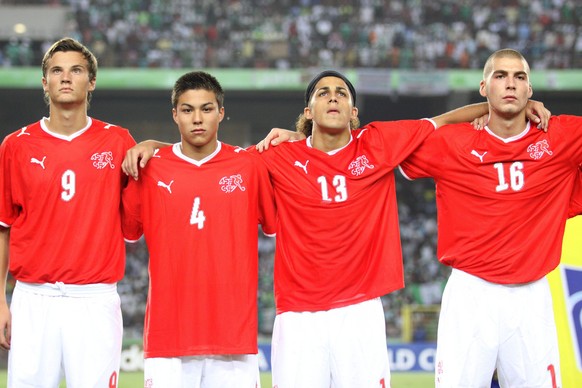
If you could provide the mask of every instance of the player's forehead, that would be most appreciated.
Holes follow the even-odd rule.
[[[57,67],[62,68],[79,67],[88,68],[88,63],[86,59],[81,52],[75,51],[58,51],[53,54],[47,61],[47,68],[53,68]]]
[[[314,90],[326,89],[335,90],[340,88],[343,89],[348,90],[348,87],[346,83],[340,78],[332,76],[328,76],[320,79],[317,83]]]
[[[183,92],[178,98],[177,105],[186,104],[192,106],[218,105],[216,94],[212,91],[204,89],[188,89]]]
[[[527,74],[529,70],[526,64],[522,59],[513,57],[500,57],[492,60],[490,74],[494,74],[499,72],[510,73],[525,73]]]

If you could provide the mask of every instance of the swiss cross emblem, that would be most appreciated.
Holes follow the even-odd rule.
[[[221,190],[227,193],[231,193],[237,189],[237,188],[244,192],[247,189],[243,185],[243,180],[240,174],[235,174],[237,175],[232,175],[228,177],[226,176],[221,178],[219,182],[221,186]]]
[[[107,152],[96,153],[91,156],[91,160],[93,161],[93,166],[97,168],[98,169],[103,169],[107,167],[108,166],[112,169],[116,167],[113,163],[113,155],[111,151],[105,151]]]
[[[353,160],[348,167],[348,168],[351,172],[352,175],[358,176],[362,174],[365,170],[366,168],[373,169],[374,165],[370,164],[370,163],[365,155],[362,155]]]
[[[544,139],[528,146],[527,151],[532,159],[538,160],[542,158],[542,156],[546,153],[551,156],[553,153],[550,149],[548,141]]]

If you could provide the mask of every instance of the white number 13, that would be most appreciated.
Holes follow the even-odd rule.
[[[348,196],[346,185],[346,181],[345,176],[337,175],[333,177],[332,183],[336,191],[337,195],[334,196],[333,200],[336,202],[342,202],[347,200]],[[317,180],[321,187],[322,200],[328,202],[332,200],[329,195],[328,190],[328,185],[327,180],[324,176],[320,176]]]

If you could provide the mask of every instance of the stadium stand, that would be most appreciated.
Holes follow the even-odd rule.
[[[342,1],[320,0],[150,0],[146,1],[114,0],[0,0],[0,7],[62,7],[68,10],[69,18],[60,31],[84,42],[98,57],[103,67],[221,68],[268,68],[347,67],[417,69],[464,68],[478,69],[490,52],[503,47],[519,49],[537,69],[551,68],[556,69],[582,67],[582,3],[569,0],[516,0],[506,1],[450,0]],[[25,66],[37,64],[47,42],[31,38],[28,33],[4,31],[0,36],[0,66]],[[50,40],[57,37],[45,36]]]

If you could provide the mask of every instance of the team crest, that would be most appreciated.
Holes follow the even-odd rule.
[[[221,190],[226,193],[230,193],[234,192],[237,188],[244,192],[247,189],[243,185],[243,180],[240,174],[236,174],[229,177],[225,176],[220,179],[219,183],[221,186]]]
[[[544,154],[546,153],[551,156],[554,153],[549,149],[549,145],[548,140],[544,139],[528,146],[527,151],[532,159],[537,160],[541,159]]]
[[[91,160],[93,161],[93,166],[97,168],[98,169],[103,169],[107,167],[108,165],[112,169],[116,167],[113,163],[113,155],[111,151],[105,151],[107,152],[96,153],[91,156]]]
[[[364,172],[366,168],[373,169],[374,165],[370,164],[370,163],[365,155],[362,155],[353,160],[348,167],[348,168],[351,172],[352,175],[359,176]]]

